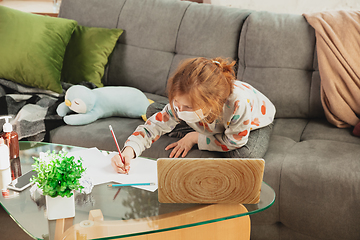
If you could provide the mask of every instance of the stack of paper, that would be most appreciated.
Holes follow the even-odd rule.
[[[153,192],[157,190],[157,166],[156,161],[140,157],[134,158],[131,162],[129,174],[122,174],[116,173],[111,164],[111,158],[115,155],[119,153],[115,152],[103,152],[94,147],[89,149],[81,150],[73,152],[68,153],[69,156],[74,156],[77,160],[80,156],[83,161],[83,167],[86,168],[86,176],[90,177],[95,185],[111,182],[126,184],[137,183],[155,183],[155,185],[145,186],[133,186],[135,187]]]

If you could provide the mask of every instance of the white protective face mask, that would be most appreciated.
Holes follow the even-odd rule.
[[[195,111],[180,111],[178,107],[173,104],[175,110],[179,118],[186,122],[191,123],[199,122],[200,121],[205,118],[205,117],[203,113],[202,109],[199,109]]]

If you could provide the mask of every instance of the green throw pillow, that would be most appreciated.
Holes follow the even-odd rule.
[[[62,81],[76,84],[85,81],[94,83],[97,87],[102,87],[103,85],[101,81],[104,74],[104,70],[109,56],[112,52],[120,35],[122,34],[123,30],[121,29],[114,29],[100,28],[80,26],[78,25],[75,30],[67,47],[65,55],[62,73]]]
[[[77,24],[77,22],[73,20],[43,16],[23,12],[6,7],[0,6],[0,77],[9,80],[22,84],[34,87],[51,90],[58,93],[62,93],[61,81],[61,71],[66,47]]]

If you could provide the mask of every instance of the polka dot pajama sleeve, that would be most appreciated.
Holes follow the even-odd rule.
[[[138,126],[132,135],[128,139],[125,143],[125,146],[129,146],[133,148],[136,154],[136,156],[140,156],[143,151],[147,148],[150,148],[151,144],[158,140],[162,135],[172,131],[178,123],[173,114],[171,110],[170,104],[167,104],[161,112],[156,113],[147,120],[145,124]]]

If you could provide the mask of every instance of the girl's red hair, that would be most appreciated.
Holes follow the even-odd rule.
[[[192,104],[192,107],[196,110],[200,108],[204,110],[204,113],[208,113],[206,121],[210,123],[217,119],[222,112],[223,106],[233,89],[233,80],[235,80],[235,73],[233,69],[236,62],[228,60],[218,57],[210,60],[202,57],[184,60],[179,66],[173,75],[169,78],[167,86],[168,97],[171,104],[172,111],[174,111],[172,104],[175,97],[182,95],[188,95]]]

